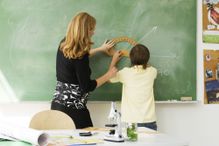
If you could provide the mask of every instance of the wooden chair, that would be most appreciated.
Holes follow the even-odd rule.
[[[29,125],[29,128],[31,128],[39,130],[44,130],[61,129],[76,129],[73,121],[68,115],[63,112],[56,110],[46,110],[35,114],[32,118]]]

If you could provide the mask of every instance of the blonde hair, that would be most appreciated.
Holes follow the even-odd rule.
[[[80,58],[87,53],[89,53],[90,48],[93,43],[91,40],[90,31],[93,31],[95,28],[96,23],[96,19],[87,13],[85,12],[80,12],[82,13],[78,13],[71,21],[68,26],[67,33],[66,31],[66,36],[65,40],[61,43],[60,48],[66,58],[73,59]]]

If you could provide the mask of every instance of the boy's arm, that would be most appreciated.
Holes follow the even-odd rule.
[[[109,70],[116,67],[117,62],[121,59],[122,55],[122,52],[120,51],[116,51],[113,56],[111,63],[109,67]],[[119,82],[119,72],[117,72],[116,76],[110,79],[109,81],[113,83],[114,82]]]
[[[111,63],[109,67],[109,69],[110,69],[116,66],[116,65],[121,58],[122,56],[122,52],[120,51],[116,51],[113,56],[112,59]]]

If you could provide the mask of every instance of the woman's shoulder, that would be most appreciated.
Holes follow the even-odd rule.
[[[65,36],[64,39],[63,37],[59,43],[59,45],[58,49],[60,49],[61,45],[65,40]]]
[[[66,39],[66,37],[63,37],[60,42],[61,43],[65,41]]]
[[[77,64],[89,64],[89,54],[84,54],[83,56],[79,58],[71,59],[71,61]]]
[[[89,53],[87,53],[82,56],[78,58],[75,59],[77,60],[88,60],[89,58]]]

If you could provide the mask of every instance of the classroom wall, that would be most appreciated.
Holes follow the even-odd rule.
[[[202,0],[197,0],[198,4],[198,18],[197,25],[198,23],[197,42],[197,97],[200,101],[197,103],[188,103],[184,104],[178,103],[156,103],[156,109],[158,120],[157,119],[159,131],[170,135],[182,139],[190,141],[190,146],[218,146],[219,144],[218,140],[219,122],[219,115],[218,117],[219,109],[219,105],[207,105],[203,104],[203,94],[204,90],[203,81],[203,71],[202,54],[204,48],[213,49],[219,49],[219,45],[215,44],[203,44],[201,38],[202,40],[201,31],[202,27],[202,23],[201,8]],[[29,121],[31,116],[38,111],[51,108],[49,102],[24,102],[20,103],[0,104],[0,120],[6,120],[20,124],[18,125],[28,126]],[[109,110],[110,106],[110,102],[89,102],[88,105],[95,126],[102,126],[106,123]],[[119,103],[117,103],[118,108],[120,108]]]

